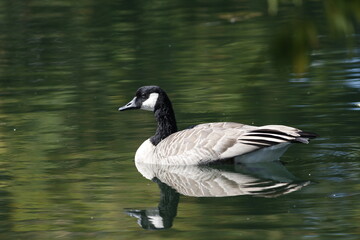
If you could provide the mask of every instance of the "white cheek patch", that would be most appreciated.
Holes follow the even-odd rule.
[[[164,227],[163,219],[162,217],[157,215],[158,216],[149,216],[149,219],[151,223],[155,226],[155,228],[159,229],[163,229]]]
[[[141,109],[150,111],[154,111],[155,105],[157,101],[159,94],[157,93],[151,93],[148,99],[142,103],[141,108]]]

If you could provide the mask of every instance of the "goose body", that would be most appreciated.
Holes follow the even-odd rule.
[[[257,156],[272,155],[282,155],[291,143],[308,143],[309,139],[316,137],[316,134],[305,132],[295,128],[282,125],[268,125],[259,127],[231,122],[220,122],[200,124],[190,128],[181,131],[177,131],[176,121],[172,105],[167,95],[164,90],[157,86],[145,86],[138,89],[134,98],[128,104],[118,109],[121,111],[132,109],[140,109],[153,111],[158,124],[155,135],[146,140],[138,149],[135,155],[135,162],[156,164],[173,165],[190,165],[207,164],[228,159],[233,159],[237,162],[248,161],[254,162],[263,161],[265,158]],[[248,157],[249,153],[254,156]],[[271,157],[268,159],[275,159]]]

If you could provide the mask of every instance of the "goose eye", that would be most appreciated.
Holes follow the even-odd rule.
[[[142,98],[144,99],[148,97],[147,96],[146,94],[142,94],[141,97]]]

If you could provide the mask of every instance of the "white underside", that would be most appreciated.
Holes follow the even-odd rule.
[[[272,146],[260,149],[243,155],[237,156],[235,158],[235,162],[240,163],[249,163],[268,162],[275,161],[279,160],[281,156],[285,153],[288,148],[290,147],[291,143],[283,143]]]
[[[224,158],[215,159],[217,158],[208,158],[204,159],[195,154],[197,152],[201,152],[201,149],[195,152],[192,151],[187,154],[183,154],[175,156],[167,157],[159,157],[159,155],[156,151],[156,147],[151,143],[150,139],[145,140],[137,150],[135,156],[135,162],[140,163],[154,164],[171,165],[197,165],[199,164],[210,163]],[[277,161],[286,151],[291,144],[292,143],[283,143],[272,146],[259,149],[251,152],[236,156],[226,156],[229,157],[234,157],[236,163],[247,163],[268,162]]]

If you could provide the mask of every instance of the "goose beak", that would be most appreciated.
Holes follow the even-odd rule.
[[[140,108],[136,105],[136,97],[134,97],[130,102],[123,106],[118,109],[119,111],[123,111],[132,109],[136,109]]]

